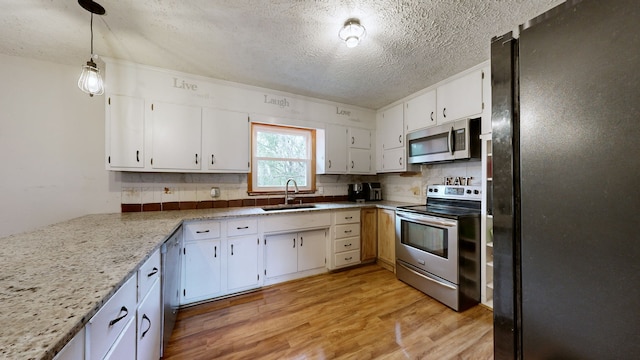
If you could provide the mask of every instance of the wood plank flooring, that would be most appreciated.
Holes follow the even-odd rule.
[[[272,286],[252,293],[195,306],[181,310],[170,342],[166,349],[164,359],[406,359],[493,359],[493,333],[492,312],[480,306],[458,313],[396,279],[394,274],[374,264],[340,272],[321,275]]]

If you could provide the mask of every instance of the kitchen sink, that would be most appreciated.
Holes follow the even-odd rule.
[[[280,204],[278,205],[274,205],[262,207],[262,210],[267,211],[289,210],[292,209],[305,209],[314,208],[317,206],[313,204]]]

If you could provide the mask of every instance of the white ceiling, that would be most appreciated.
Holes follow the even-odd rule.
[[[375,109],[382,107],[488,59],[491,37],[513,30],[517,26],[562,2],[558,0],[293,0],[252,1],[248,0],[97,0],[107,11],[107,15],[94,17],[94,49],[99,55],[226,80]],[[0,15],[0,53],[81,66],[88,60],[90,51],[90,15],[73,0],[3,0]],[[343,23],[351,17],[359,18],[367,30],[367,36],[357,48],[349,49],[336,36]]]

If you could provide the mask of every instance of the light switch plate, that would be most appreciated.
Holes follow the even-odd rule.
[[[210,193],[211,197],[214,198],[220,197],[220,189],[217,187],[212,187]]]

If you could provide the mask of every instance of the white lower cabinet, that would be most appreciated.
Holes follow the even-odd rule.
[[[221,261],[221,241],[218,239],[208,239],[206,240],[196,240],[186,241],[184,246],[183,261],[183,278],[181,299],[181,303],[185,304],[200,300],[214,297],[222,292]]]
[[[132,317],[128,322],[120,335],[104,358],[104,360],[136,360],[136,322]]]
[[[162,315],[161,292],[160,281],[156,281],[146,296],[139,305],[137,311],[137,325],[136,348],[137,360],[158,360],[160,356],[162,328]]]
[[[133,346],[133,354],[135,357],[135,321],[134,321],[136,309],[136,293],[137,287],[136,276],[131,276],[122,286],[104,305],[89,321],[86,326],[87,336],[87,358],[90,360],[103,359],[106,354],[121,334],[126,325],[133,321],[134,326]]]
[[[299,272],[325,267],[326,239],[327,231],[324,229],[318,230],[265,236],[265,274],[266,278],[274,278]]]
[[[258,249],[259,243],[257,235],[252,235],[248,236],[232,237],[227,239],[227,287],[229,293],[245,290],[257,287],[259,283],[258,266]]]
[[[64,347],[59,353],[54,356],[54,360],[80,360],[84,359],[85,349],[85,330],[83,327]]]

